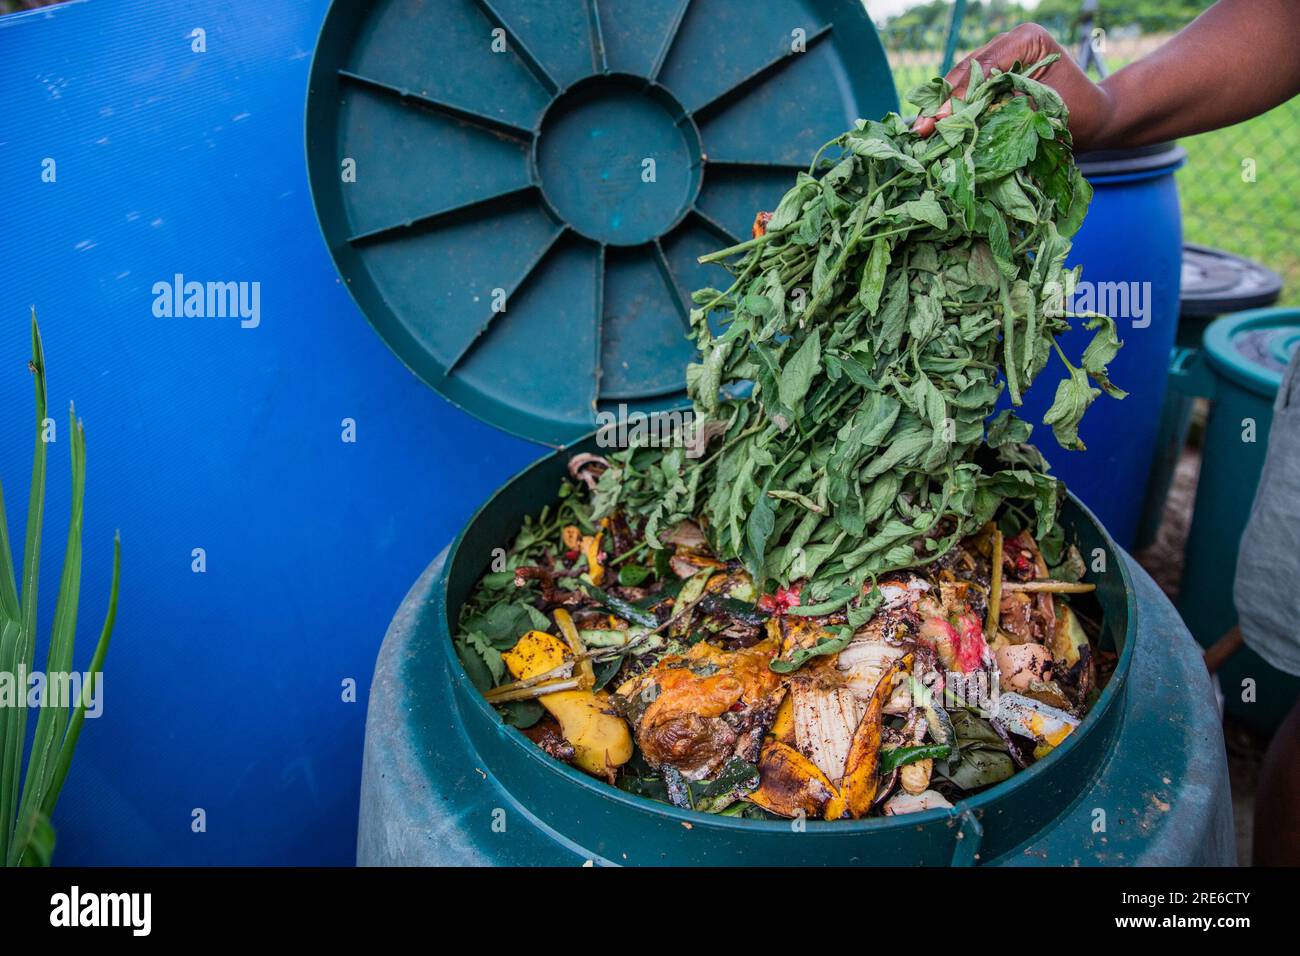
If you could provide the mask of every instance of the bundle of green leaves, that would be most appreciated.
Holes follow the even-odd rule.
[[[1058,93],[1031,78],[1047,61],[985,77],[975,65],[968,90],[929,138],[921,139],[898,114],[863,122],[826,145],[781,201],[762,235],[703,259],[727,262],[736,279],[729,289],[697,291],[691,323],[700,358],[686,373],[698,427],[713,439],[705,455],[691,458],[683,447],[630,449],[614,454],[592,502],[597,518],[618,509],[643,519],[649,544],[661,548],[661,535],[683,519],[701,518],[717,555],[742,559],[760,587],[806,581],[802,613],[827,613],[854,601],[877,574],[931,562],[1009,506],[1032,518],[1036,537],[1053,533],[1061,488],[1028,442],[1032,426],[1008,410],[992,416],[1004,387],[1014,406],[1055,354],[1068,371],[1044,420],[1064,447],[1081,449],[1079,419],[1101,391],[1123,398],[1105,371],[1120,346],[1111,318],[1070,314],[1064,307],[1079,271],[1063,269],[1072,236],[1081,223],[1092,193],[1073,161],[1066,109]],[[908,95],[924,115],[933,115],[953,91],[937,77]],[[1055,340],[1079,320],[1096,335],[1075,365]]]

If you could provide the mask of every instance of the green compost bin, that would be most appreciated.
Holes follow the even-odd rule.
[[[817,865],[926,865],[1073,866],[1086,865],[1228,865],[1235,861],[1226,761],[1218,714],[1201,655],[1168,601],[1144,572],[1112,541],[1087,509],[1071,496],[1061,519],[1084,553],[1104,555],[1106,571],[1095,575],[1103,623],[1102,646],[1119,652],[1115,673],[1077,730],[1048,756],[1007,780],[946,808],[895,817],[803,824],[737,819],[672,807],[610,787],[548,756],[518,730],[505,724],[465,673],[452,644],[453,623],[475,580],[489,567],[492,549],[515,533],[524,517],[552,501],[571,453],[601,449],[592,438],[544,457],[499,489],[414,584],[393,619],[376,665],[368,707],[357,858],[360,865],[679,865],[752,866]]]
[[[1300,346],[1300,309],[1260,309],[1225,317],[1211,323],[1204,334],[1201,368],[1191,374],[1192,389],[1208,396],[1211,402],[1178,609],[1198,643],[1208,647],[1237,623],[1232,591],[1239,547],[1264,462],[1276,395],[1291,354]],[[1243,647],[1218,670],[1227,711],[1263,733],[1275,730],[1300,694],[1300,680],[1272,667],[1248,647]]]
[[[723,278],[696,256],[747,236],[756,210],[772,209],[817,148],[861,117],[877,118],[898,105],[881,41],[859,0],[564,0],[540,5],[523,0],[335,0],[317,41],[306,112],[307,159],[316,214],[340,277],[370,322],[408,368],[464,410],[513,433],[559,448],[499,488],[414,585],[394,617],[377,663],[368,708],[357,860],[363,864],[1009,864],[1225,864],[1234,858],[1225,756],[1211,689],[1194,643],[1163,596],[1077,500],[1062,515],[1084,549],[1106,557],[1098,577],[1105,644],[1119,654],[1113,678],[1078,730],[1044,760],[947,811],[792,828],[785,822],[740,820],[682,810],[609,788],[550,758],[497,715],[468,680],[449,637],[465,596],[496,548],[553,498],[570,452],[591,449],[598,413],[674,408],[683,404],[690,291]]]

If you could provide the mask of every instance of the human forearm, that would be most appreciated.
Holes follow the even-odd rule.
[[[1099,127],[1088,143],[1090,148],[1135,146],[1164,141],[1230,125],[1259,114],[1300,93],[1300,58],[1294,46],[1300,31],[1300,0],[1221,0],[1156,51],[1107,78],[1099,85],[1106,98]]]
[[[1060,93],[1070,112],[1070,127],[1077,150],[1146,145],[1225,126],[1256,116],[1300,92],[1300,57],[1293,48],[1300,31],[1300,0],[1221,0],[1163,46],[1098,84],[1086,76],[1069,53],[1039,25],[1026,24],[998,37],[954,67],[947,78],[958,98],[964,94],[973,61],[978,61],[986,75],[993,69],[1006,70],[1014,63],[1033,64],[1055,53],[1058,59],[1035,76]],[[935,121],[951,112],[951,101],[934,117],[920,117],[915,127],[923,136],[933,132]]]

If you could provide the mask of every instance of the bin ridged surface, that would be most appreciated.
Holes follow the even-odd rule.
[[[557,447],[594,429],[599,410],[662,408],[685,403],[684,369],[695,353],[688,335],[692,290],[728,283],[722,266],[699,264],[697,256],[747,240],[757,210],[773,209],[820,147],[862,117],[875,118],[898,107],[894,85],[878,36],[859,0],[595,0],[375,0],[336,0],[325,22],[313,61],[306,119],[307,154],[313,198],[323,234],[349,291],[386,343],[422,380],[465,410],[512,433]]]

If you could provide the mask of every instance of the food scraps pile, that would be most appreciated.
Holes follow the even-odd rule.
[[[1054,357],[1067,369],[1044,421],[1064,447],[1083,449],[1078,422],[1100,392],[1123,398],[1105,371],[1121,344],[1109,317],[1068,313],[1063,306],[1078,273],[1062,266],[1092,192],[1074,165],[1064,106],[1056,93],[1031,78],[1046,62],[985,77],[975,65],[967,92],[928,140],[918,138],[898,114],[859,124],[823,148],[771,215],[760,214],[751,240],[704,258],[727,263],[736,279],[728,289],[697,291],[691,324],[701,360],[686,372],[694,416],[668,442],[573,457],[557,503],[526,521],[500,567],[484,576],[462,609],[455,645],[470,677],[502,714],[548,754],[631,792],[696,810],[733,815],[840,819],[934,809],[1006,778],[1060,744],[1078,724],[1107,676],[1109,661],[1088,638],[1101,630],[1082,559],[1056,520],[1062,489],[1028,441],[1032,427],[1008,409],[993,414],[1004,389],[1012,407]],[[930,116],[952,95],[944,80],[933,79],[908,97]],[[1056,342],[1075,319],[1096,334],[1074,362]]]

